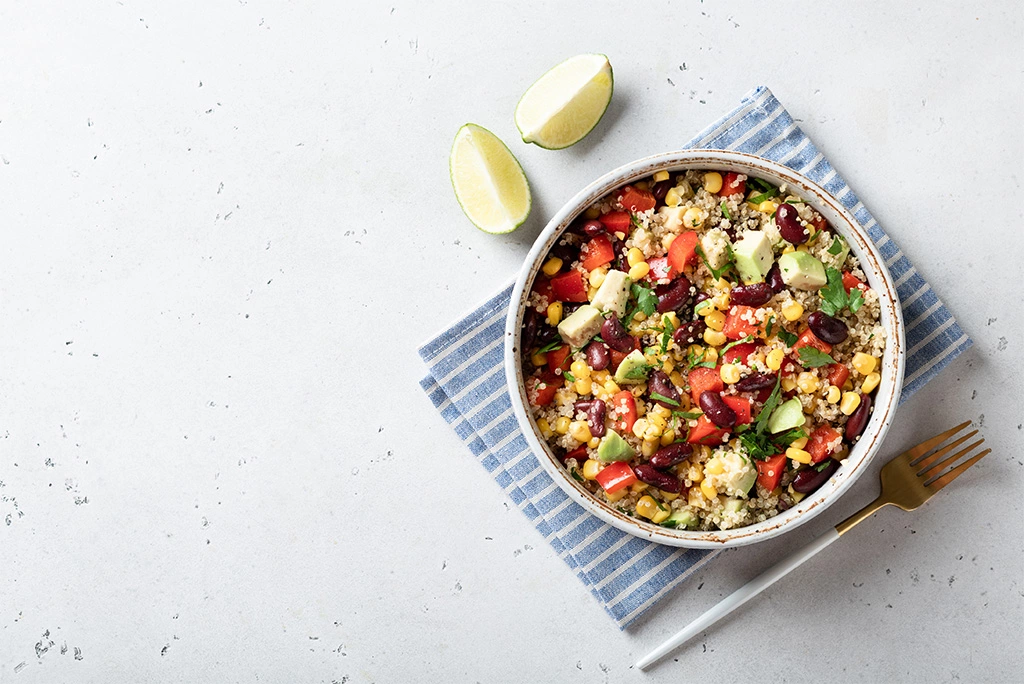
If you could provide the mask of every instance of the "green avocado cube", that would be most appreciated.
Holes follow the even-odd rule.
[[[774,261],[771,244],[763,231],[749,231],[733,246],[736,268],[744,284],[763,282]]]
[[[608,463],[618,461],[630,461],[635,455],[635,451],[618,433],[610,429],[602,439],[597,450],[598,460],[604,463]]]
[[[794,397],[778,406],[769,417],[767,425],[769,432],[776,434],[792,429],[798,428],[803,426],[805,421],[802,404],[797,397]]]
[[[596,293],[591,303],[598,310],[604,312],[611,312],[620,317],[624,315],[628,301],[632,281],[626,273],[615,270],[610,270]]]
[[[645,381],[650,368],[643,353],[639,350],[634,350],[622,360],[614,375],[614,380],[618,385],[629,384],[639,384]]]
[[[779,265],[782,278],[786,285],[799,289],[808,290],[817,290],[827,285],[827,278],[823,264],[809,253],[801,251],[795,251],[782,255],[779,259]]]

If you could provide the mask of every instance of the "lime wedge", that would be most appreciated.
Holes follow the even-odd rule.
[[[571,58],[552,68],[533,84],[522,97],[515,110],[515,121],[524,141],[548,149],[562,149],[577,143],[589,133],[601,119],[611,99],[613,91],[613,72],[607,56],[598,54],[583,54]]]
[[[505,144],[491,132],[475,124],[469,123],[460,128],[455,138],[450,157],[450,174],[456,197],[466,215],[476,227],[487,233],[500,234],[512,232],[525,221],[531,209],[531,195],[526,177],[518,161]]]

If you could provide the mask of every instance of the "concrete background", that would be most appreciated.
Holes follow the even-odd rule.
[[[200,2],[9,0],[0,6],[0,653],[0,682],[541,682],[702,682],[724,677],[779,681],[1021,681],[1024,604],[1021,371],[1022,135],[1024,12],[1020,3],[624,3]],[[955,313],[976,346],[902,408],[884,451],[891,454],[967,417],[981,426],[995,453],[919,512],[885,511],[648,675],[630,668],[635,659],[774,560],[875,497],[876,479],[867,475],[826,514],[784,538],[726,554],[622,634],[457,441],[419,393],[416,345],[509,281],[548,216],[584,184],[622,162],[676,147],[761,83],[771,87]],[[617,75],[614,103],[592,136],[570,150],[550,152],[519,142],[511,117],[520,93],[552,64],[584,50],[608,53]],[[468,120],[491,128],[519,155],[532,183],[535,205],[529,223],[507,238],[482,235],[463,218],[450,190],[446,157],[456,129]]]

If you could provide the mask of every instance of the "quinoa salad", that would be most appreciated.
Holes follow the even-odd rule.
[[[880,321],[880,303],[844,238],[787,186],[731,172],[689,170],[672,174],[666,171],[616,190],[594,204],[562,235],[546,257],[531,289],[521,333],[526,395],[538,431],[571,476],[599,500],[625,514],[660,526],[698,530],[728,529],[764,521],[797,504],[836,473],[869,422],[886,336]]]

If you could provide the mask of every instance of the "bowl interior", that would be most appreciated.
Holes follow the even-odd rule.
[[[804,523],[833,502],[859,477],[877,450],[891,422],[902,384],[905,350],[903,318],[894,283],[877,248],[847,209],[818,185],[789,168],[753,155],[712,150],[693,150],[656,155],[626,165],[599,178],[570,200],[550,221],[529,254],[514,288],[506,328],[505,360],[513,407],[523,432],[542,465],[568,495],[598,517],[624,531],[668,545],[704,548],[723,548],[763,540]],[[882,323],[888,336],[879,372],[882,378],[875,393],[873,414],[860,440],[853,447],[834,477],[794,507],[762,522],[730,530],[694,531],[664,528],[626,515],[602,503],[571,478],[541,436],[528,408],[519,350],[521,325],[527,299],[544,257],[566,228],[592,203],[625,184],[641,180],[662,169],[674,172],[692,169],[730,171],[756,176],[778,185],[784,183],[829,221],[830,225],[846,239],[868,279],[868,283],[879,295]]]

